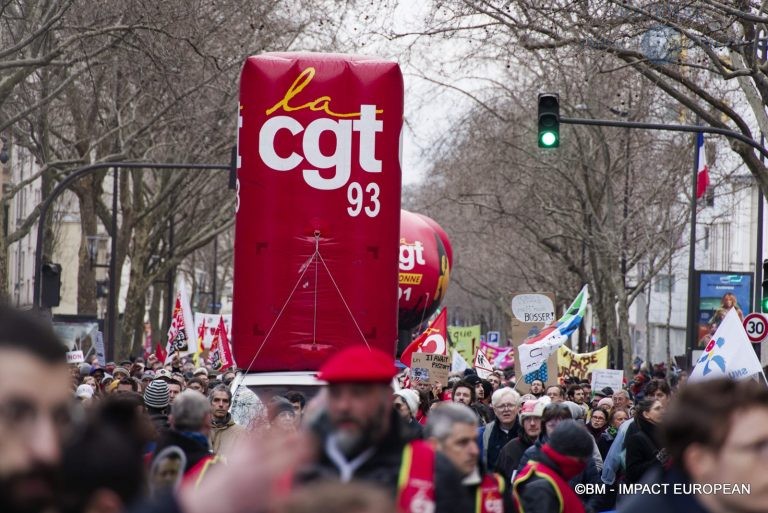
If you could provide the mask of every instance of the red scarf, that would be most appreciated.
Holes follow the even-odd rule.
[[[569,480],[583,471],[586,467],[586,462],[578,458],[562,454],[551,448],[548,444],[544,444],[541,449],[543,453],[553,461],[559,468],[565,480]]]

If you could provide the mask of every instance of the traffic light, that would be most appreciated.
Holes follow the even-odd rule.
[[[763,264],[762,287],[761,304],[761,313],[768,313],[768,259],[764,259]]]
[[[559,95],[554,93],[540,93],[538,97],[538,146],[541,148],[555,148],[559,147],[559,127],[560,123],[559,108]]]
[[[60,302],[61,274],[62,268],[60,264],[52,263],[44,263],[42,266],[42,285],[41,302],[43,306],[50,308],[59,306]]]

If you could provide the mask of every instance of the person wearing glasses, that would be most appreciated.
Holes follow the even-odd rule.
[[[502,388],[492,393],[491,403],[496,419],[479,429],[478,442],[480,449],[481,459],[486,469],[494,469],[501,450],[505,445],[517,437],[520,430],[520,426],[517,414],[521,396],[512,388]]]

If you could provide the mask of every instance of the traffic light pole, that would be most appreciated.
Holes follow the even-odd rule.
[[[115,168],[113,196],[112,243],[112,252],[110,258],[109,299],[107,317],[107,351],[114,351],[118,302],[116,297],[117,283],[116,271],[117,215],[117,184],[120,169],[161,169],[192,170],[227,170],[231,172],[233,168],[229,165],[170,163],[120,162],[105,162],[77,168],[56,186],[40,207],[36,241],[33,296],[33,306],[40,311],[44,308],[41,301],[42,292],[43,240],[48,213],[54,202],[72,183],[87,175],[109,168]]]
[[[650,123],[599,119],[573,118],[564,117],[559,118],[561,124],[601,126],[633,128],[638,129],[655,130],[699,133],[697,132],[717,134],[736,139],[746,144],[759,151],[763,157],[768,158],[768,151],[762,145],[738,132],[733,130],[707,126],[693,125],[669,124]]]

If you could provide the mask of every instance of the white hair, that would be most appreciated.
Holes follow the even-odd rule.
[[[503,387],[505,388],[500,388],[494,392],[491,399],[492,405],[496,406],[498,404],[502,401],[507,398],[511,399],[514,405],[518,406],[520,402],[520,395],[517,391],[513,389],[508,387]]]

